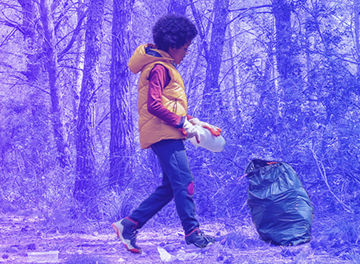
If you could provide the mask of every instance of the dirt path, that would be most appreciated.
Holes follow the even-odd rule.
[[[228,231],[224,225],[219,223],[202,225],[204,232],[222,237],[221,241],[216,243],[205,249],[199,249],[185,245],[184,239],[181,229],[172,227],[164,226],[155,230],[151,228],[145,228],[138,234],[138,243],[142,248],[144,253],[140,255],[131,254],[121,245],[111,228],[109,223],[98,223],[99,229],[88,228],[98,231],[75,232],[71,231],[65,232],[56,232],[45,226],[41,219],[33,215],[3,214],[0,217],[0,237],[1,241],[0,252],[0,263],[65,263],[69,264],[112,263],[187,263],[223,263],[227,264],[234,263],[324,263],[328,264],[335,263],[352,263],[331,256],[324,252],[316,252],[309,244],[293,247],[280,247],[270,246],[259,240],[255,231],[251,225],[241,225]],[[223,230],[220,234],[218,230]]]

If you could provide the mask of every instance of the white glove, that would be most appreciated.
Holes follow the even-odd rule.
[[[200,143],[200,132],[196,127],[196,126],[191,123],[185,118],[185,119],[183,127],[183,134],[188,138],[190,138],[195,137],[197,142]]]
[[[208,129],[211,133],[211,134],[215,136],[219,136],[221,133],[221,129],[213,125],[210,125],[209,123],[201,121],[197,118],[193,118],[188,121],[195,126],[197,125]]]

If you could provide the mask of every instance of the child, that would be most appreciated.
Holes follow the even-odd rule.
[[[156,45],[148,44],[139,46],[130,60],[129,65],[130,70],[134,73],[140,72],[138,101],[140,144],[142,148],[151,148],[159,160],[163,174],[162,184],[128,216],[112,225],[117,234],[128,250],[134,253],[141,253],[141,249],[136,244],[136,230],[140,228],[162,208],[174,198],[177,212],[180,218],[185,234],[185,240],[187,244],[193,244],[198,247],[202,248],[215,241],[213,237],[206,235],[199,230],[199,223],[195,216],[195,208],[193,199],[194,189],[193,177],[190,171],[184,145],[184,139],[194,137],[199,141],[199,132],[193,125],[200,125],[206,127],[215,135],[220,135],[220,129],[187,115],[187,102],[183,80],[176,68],[185,56],[193,38],[198,34],[195,27],[186,17],[175,15],[168,15],[159,19],[153,28],[153,38]]]

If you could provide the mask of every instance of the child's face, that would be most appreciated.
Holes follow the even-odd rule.
[[[187,53],[189,47],[191,43],[191,41],[190,41],[183,46],[179,48],[170,48],[168,52],[170,56],[175,60],[173,61],[177,64],[181,64],[180,63],[183,59]]]

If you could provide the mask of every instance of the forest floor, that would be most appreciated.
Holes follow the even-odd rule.
[[[44,223],[44,219],[28,212],[0,214],[0,263],[64,263],[68,264],[135,263],[215,263],[262,263],[266,264],[285,263],[357,263],[339,256],[335,256],[317,245],[323,243],[314,237],[311,243],[291,247],[271,246],[259,239],[255,229],[251,224],[242,222],[227,224],[218,222],[202,224],[202,230],[209,234],[220,237],[220,241],[215,243],[204,249],[199,249],[185,244],[182,231],[178,224],[157,226],[157,228],[149,227],[144,227],[138,235],[138,244],[143,250],[143,254],[133,254],[127,251],[117,238],[109,222],[98,222],[90,227],[76,228],[72,230],[64,228],[60,231],[56,228],[49,228],[49,223]]]

